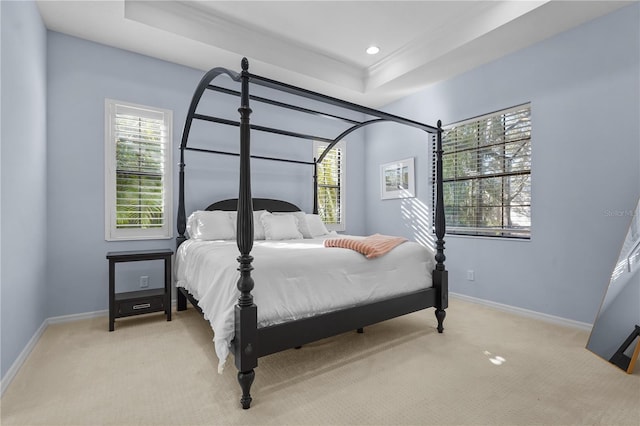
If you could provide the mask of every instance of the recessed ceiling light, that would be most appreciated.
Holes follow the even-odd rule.
[[[366,49],[366,53],[370,55],[375,55],[375,54],[379,53],[380,50],[379,47],[375,46],[372,45]]]

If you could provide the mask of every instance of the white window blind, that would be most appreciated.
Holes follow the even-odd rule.
[[[443,133],[443,182],[445,213],[448,233],[455,234],[522,238],[530,238],[531,220],[531,132],[530,105],[527,104],[447,126]]]
[[[344,198],[346,153],[343,143],[341,141],[329,151],[317,168],[318,194],[318,213],[326,225],[329,230],[345,230],[345,202]],[[314,144],[314,157],[319,158],[329,144],[315,141]]]
[[[162,238],[171,238],[170,230],[172,196],[171,171],[171,137],[172,115],[171,111],[136,105],[106,99],[106,136],[105,140],[106,166],[106,240]]]

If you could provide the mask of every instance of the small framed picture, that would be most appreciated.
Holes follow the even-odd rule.
[[[381,181],[381,199],[386,199],[409,198],[415,197],[414,168],[414,157],[380,165]]]

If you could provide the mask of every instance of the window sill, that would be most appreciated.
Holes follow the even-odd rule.
[[[145,241],[154,240],[166,240],[173,239],[175,236],[123,236],[119,237],[105,237],[105,241],[113,242],[120,241],[140,241],[147,240]]]

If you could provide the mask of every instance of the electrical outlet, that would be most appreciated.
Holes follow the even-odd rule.
[[[147,288],[149,285],[149,277],[147,276],[140,276],[139,282],[141,288]]]
[[[475,279],[475,275],[474,270],[468,270],[467,273],[467,280],[470,281],[474,281]]]

